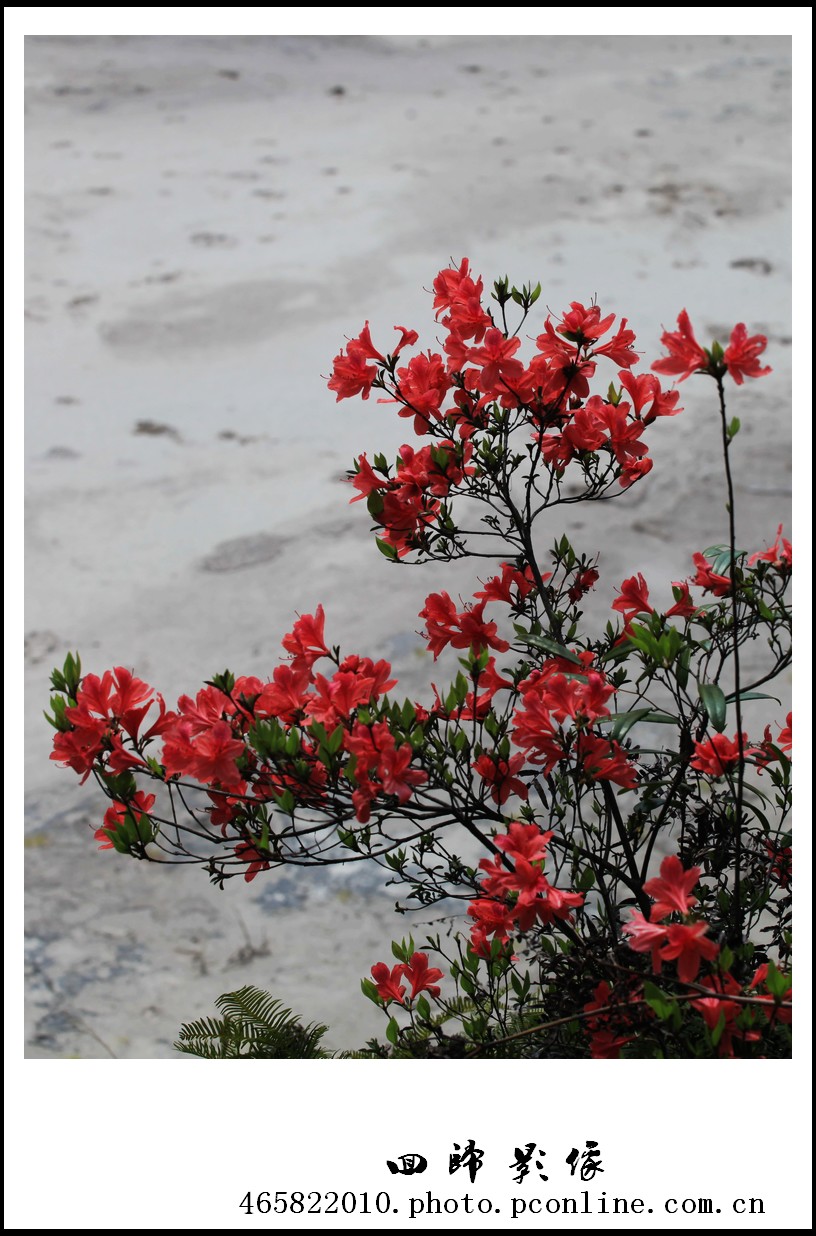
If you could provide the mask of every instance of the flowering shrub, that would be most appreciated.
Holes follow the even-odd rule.
[[[330,644],[322,605],[299,617],[281,643],[285,654],[268,679],[223,672],[169,710],[162,696],[123,667],[85,676],[73,655],[52,676],[53,760],[98,783],[111,802],[96,835],[101,847],[144,859],[200,862],[217,885],[237,876],[249,882],[273,867],[376,861],[415,907],[443,902],[451,921],[448,936],[392,944],[395,965],[375,960],[362,992],[385,1011],[387,1045],[372,1040],[363,1054],[410,1056],[779,1056],[790,1045],[790,716],[752,737],[743,727],[743,705],[790,664],[788,591],[793,555],[780,526],[773,546],[749,554],[736,548],[731,452],[740,422],[726,416],[725,383],[761,377],[765,339],[737,324],[727,345],[699,346],[685,310],[662,340],[667,354],[641,373],[629,322],[574,301],[559,320],[546,316],[527,359],[521,333],[541,290],[497,280],[488,309],[483,286],[466,261],[441,271],[432,285],[442,351],[416,351],[418,332],[401,326],[392,352],[377,351],[367,325],[336,355],[328,385],[339,400],[379,392],[419,438],[392,459],[361,454],[348,474],[354,502],[366,503],[381,554],[395,563],[473,558],[495,564],[468,601],[432,591],[419,615],[432,658],[459,653],[459,673],[426,703],[398,697],[390,664]],[[650,586],[641,573],[622,580],[603,635],[584,635],[581,604],[598,580],[597,559],[576,551],[565,536],[545,544],[540,517],[563,503],[620,500],[653,469],[648,444],[661,419],[682,413],[677,389],[663,389],[661,376],[685,380],[697,373],[714,381],[729,515],[727,543],[691,552],[688,578]],[[761,636],[768,651],[766,666],[746,683],[739,653]]]

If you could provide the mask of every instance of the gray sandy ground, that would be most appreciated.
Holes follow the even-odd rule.
[[[359,451],[395,453],[407,426],[375,401],[336,404],[323,380],[340,345],[367,320],[386,347],[395,321],[418,328],[425,347],[434,337],[428,288],[438,268],[466,254],[488,283],[500,275],[543,282],[542,305],[557,313],[574,298],[629,317],[647,361],[658,355],[660,331],[686,306],[704,342],[741,321],[768,336],[771,377],[733,392],[731,408],[744,425],[736,447],[740,546],[761,549],[790,514],[789,40],[760,38],[47,38],[27,40],[26,831],[28,996],[25,1049],[30,1056],[169,1057],[180,1022],[210,1012],[218,994],[252,981],[331,1029],[331,1046],[352,1048],[382,1029],[379,1014],[359,995],[359,978],[390,953],[389,940],[423,928],[396,916],[379,874],[358,866],[334,875],[284,871],[214,891],[200,871],[129,862],[94,847],[104,803],[48,760],[50,735],[42,719],[50,667],[78,648],[88,671],[125,663],[173,700],[222,668],[269,677],[295,614],[325,604],[329,638],[347,650],[389,659],[409,696],[439,677],[415,632],[429,591],[474,592],[473,569],[391,569],[375,550],[361,509],[350,507],[341,476]],[[578,549],[600,550],[602,578],[591,605],[600,623],[623,576],[642,570],[657,597],[690,572],[690,553],[726,538],[716,413],[706,384],[683,384],[684,415],[652,426],[653,473],[620,502],[557,517],[547,535],[567,530]]]

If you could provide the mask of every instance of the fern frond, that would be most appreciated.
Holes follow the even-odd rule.
[[[329,1055],[320,1048],[320,1041],[328,1028],[322,1025],[302,1025],[295,1014],[263,990],[248,985],[238,991],[224,994],[217,999],[216,1005],[226,1015],[222,1018],[204,1018],[182,1026],[175,1050],[207,1059],[239,1058],[260,1059],[325,1058]]]

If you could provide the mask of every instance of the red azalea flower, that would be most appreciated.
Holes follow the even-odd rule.
[[[792,849],[788,846],[781,846],[770,840],[766,840],[765,849],[771,864],[770,869],[773,876],[782,888],[790,888],[792,877]]]
[[[586,671],[586,682],[557,673],[547,677],[540,690],[541,702],[551,713],[554,720],[561,725],[569,716],[577,726],[582,727],[608,715],[607,701],[614,692],[614,687],[607,682],[604,675],[596,671]]]
[[[738,738],[736,733],[733,740],[728,739],[725,734],[719,733],[704,742],[695,742],[695,754],[690,763],[690,767],[714,777],[721,777],[731,768],[738,763],[740,756]],[[743,756],[755,753],[757,749],[748,746],[748,735],[743,732]]]
[[[309,670],[301,663],[300,668],[296,669],[293,664],[285,663],[274,668],[272,682],[265,684],[255,702],[254,710],[257,718],[276,717],[290,725],[302,716],[308,700]]]
[[[137,819],[140,815],[149,813],[156,801],[156,796],[138,790],[128,803],[113,802],[105,813],[102,827],[94,832],[94,839],[100,842],[99,849],[114,849],[114,843],[109,834],[116,831],[119,825],[123,823],[129,809]]]
[[[675,390],[664,392],[658,379],[652,374],[644,374],[636,375],[626,370],[621,370],[618,375],[622,386],[632,401],[634,415],[648,426],[656,417],[676,415],[684,409],[678,405],[679,392]],[[649,410],[642,415],[647,406]]]
[[[522,692],[523,706],[514,713],[512,739],[515,745],[525,750],[530,761],[544,764],[543,772],[546,776],[559,760],[564,759],[566,753],[563,744],[558,740],[549,710],[536,690],[530,689],[524,692],[524,684],[519,684]]]
[[[776,540],[772,546],[764,551],[758,552],[747,559],[747,566],[751,567],[760,561],[767,561],[776,569],[782,571],[790,571],[792,567],[792,549],[791,542],[781,536],[784,525],[780,524],[778,528]]]
[[[490,792],[493,801],[501,806],[512,794],[526,800],[528,796],[527,786],[514,775],[524,767],[525,759],[523,754],[511,756],[509,760],[498,759],[482,753],[472,766],[482,779],[491,786]]]
[[[593,342],[609,330],[616,316],[611,314],[602,319],[600,308],[594,304],[587,308],[581,302],[570,302],[570,309],[563,314],[560,325],[556,328],[557,332],[573,343]]]
[[[241,861],[249,864],[248,868],[244,875],[245,882],[249,883],[256,877],[258,873],[270,869],[270,863],[262,856],[253,843],[246,841],[241,841],[235,847],[235,855]]]
[[[730,594],[732,587],[731,577],[715,574],[712,570],[710,565],[702,553],[693,553],[692,561],[697,568],[697,574],[689,581],[692,585],[700,587],[706,592],[712,592],[715,596],[722,597]]]
[[[677,377],[678,382],[684,380],[697,371],[707,370],[709,363],[708,356],[696,340],[686,309],[678,315],[678,330],[674,332],[664,332],[660,340],[670,355],[654,362],[650,368],[655,372]]]
[[[605,428],[598,415],[598,410],[603,408],[603,401],[594,395],[583,408],[576,410],[570,422],[564,426],[561,437],[575,451],[597,451],[607,438]]]
[[[516,605],[534,590],[536,586],[532,578],[532,570],[528,565],[523,573],[511,564],[504,562],[501,565],[502,576],[494,576],[484,583],[484,590],[474,593],[474,598],[489,601],[500,601],[510,605]],[[551,574],[547,573],[543,577],[544,582],[551,578]],[[511,588],[516,589],[516,596],[511,592]]]
[[[373,384],[376,380],[378,371],[376,366],[367,364],[364,349],[355,345],[355,341],[350,341],[345,352],[342,348],[340,352],[334,359],[332,375],[328,382],[328,388],[338,393],[336,401],[360,394],[365,401],[369,398]]]
[[[435,998],[439,996],[441,990],[435,982],[445,976],[439,968],[429,968],[427,955],[423,952],[414,952],[408,963],[403,966],[403,975],[412,985],[411,996],[412,1000],[423,991],[428,991],[431,996]]]
[[[633,331],[627,328],[627,318],[622,318],[616,334],[601,347],[593,349],[592,356],[604,355],[615,363],[628,369],[633,364],[637,363],[638,355],[631,346],[635,342],[636,337]]]
[[[765,1013],[768,1018],[775,1020],[782,1024],[790,1025],[792,1021],[792,1009],[784,1009],[779,1006],[776,999],[772,994],[756,997],[766,1003]],[[757,968],[748,989],[754,992],[761,983],[766,983],[769,968],[768,963],[764,963]],[[779,999],[789,1003],[792,999],[792,987],[788,987]]]
[[[483,651],[488,646],[502,653],[508,650],[510,644],[499,637],[496,622],[484,622],[483,613],[486,603],[484,599],[471,608],[467,607],[461,612],[457,612],[449,595],[444,591],[440,594],[430,594],[426,599],[425,607],[418,616],[426,619],[425,637],[436,661],[440,651],[450,643],[454,648],[465,649],[471,647],[477,652]]]
[[[357,470],[354,476],[349,478],[349,482],[360,492],[356,496],[350,499],[350,503],[358,502],[364,498],[368,498],[372,492],[388,488],[390,482],[387,478],[379,476],[371,467],[364,452],[356,462]]]
[[[192,772],[195,778],[205,784],[216,783],[224,788],[233,790],[238,793],[243,793],[244,782],[236,767],[236,760],[245,754],[246,748],[242,742],[234,739],[231,727],[227,721],[218,721],[211,730],[197,738],[195,742],[195,758]]]
[[[508,943],[514,924],[513,912],[503,901],[484,898],[479,898],[468,904],[468,915],[475,920],[471,933],[472,950],[479,956],[490,956],[491,950],[488,936],[498,939],[503,943]]]
[[[766,375],[772,371],[770,367],[761,368],[757,359],[767,346],[767,337],[760,335],[748,337],[745,324],[739,322],[733,329],[729,344],[724,353],[723,360],[729,373],[738,385],[743,384],[745,378],[757,378]]]
[[[663,947],[661,955],[664,960],[677,960],[678,977],[683,982],[693,982],[697,977],[702,959],[711,961],[719,954],[719,945],[706,938],[708,925],[702,921],[689,924],[670,924],[666,929],[668,943]]]
[[[428,781],[428,774],[421,770],[408,768],[414,756],[413,748],[408,742],[396,749],[391,739],[391,748],[381,751],[377,768],[377,774],[382,784],[383,793],[396,795],[401,803],[407,802],[417,786],[424,784]]]
[[[781,749],[786,751],[792,749],[792,713],[788,712],[786,719],[786,726],[781,729],[778,737],[777,744]]]
[[[283,637],[282,645],[292,658],[292,669],[298,672],[305,670],[310,671],[313,663],[330,652],[324,641],[324,627],[325,617],[322,604],[318,604],[314,615],[302,615],[295,624],[292,631]]]
[[[662,966],[662,956],[660,949],[667,939],[667,928],[655,923],[646,920],[641,912],[633,911],[630,919],[621,929],[624,935],[629,935],[628,945],[636,952],[651,953],[653,973],[660,973]]]
[[[76,772],[81,774],[81,785],[87,780],[97,759],[103,751],[104,739],[108,729],[108,722],[103,718],[92,718],[89,713],[84,724],[73,723],[73,728],[69,731],[60,731],[54,734],[53,749],[49,758],[57,762],[64,767],[70,767]],[[78,710],[66,709],[66,717],[69,712]]]
[[[371,973],[377,989],[377,994],[383,999],[386,1005],[393,1000],[402,1005],[407,990],[400,982],[407,968],[404,964],[397,964],[390,972],[387,963],[376,963],[371,968]]]
[[[690,597],[689,587],[686,582],[672,582],[672,589],[675,602],[664,614],[665,619],[674,616],[689,618],[694,617],[700,610],[693,604]]]
[[[655,612],[649,601],[649,592],[644,576],[640,573],[623,581],[620,587],[620,594],[612,604],[612,609],[623,614],[627,627],[631,618],[640,613],[650,614]]]
[[[514,820],[508,827],[507,833],[497,835],[494,839],[495,845],[513,859],[524,858],[530,863],[546,859],[546,847],[553,835],[553,831],[543,831],[535,824],[523,824]]]
[[[592,567],[581,572],[577,575],[573,584],[568,591],[568,597],[571,602],[577,603],[585,593],[592,589],[599,578],[599,572]]]
[[[743,1037],[734,1024],[742,1009],[742,1004],[713,996],[691,1001],[691,1006],[700,1012],[709,1031],[714,1031],[720,1023],[722,1017],[725,1023],[718,1044],[718,1055],[722,1057],[734,1057],[733,1038]],[[726,995],[736,995],[741,993],[741,987],[730,974],[705,976],[701,984],[715,993]],[[759,1035],[750,1036],[758,1039]]]
[[[463,281],[450,306],[450,313],[441,320],[448,333],[451,340],[461,343],[472,338],[475,343],[481,342],[487,329],[493,325],[492,320],[482,307],[481,300],[482,282],[480,278],[476,284],[471,280]],[[455,365],[451,371],[455,371]]]
[[[485,332],[483,346],[471,348],[467,356],[470,361],[481,368],[478,380],[478,387],[483,393],[498,397],[509,388],[514,389],[520,381],[524,371],[524,366],[520,361],[513,359],[515,353],[521,345],[521,341],[517,336],[505,337],[500,330],[492,327]]]
[[[697,903],[697,899],[690,894],[699,879],[701,868],[694,867],[685,872],[679,857],[675,856],[666,856],[661,863],[660,876],[652,879],[645,883],[644,890],[655,902],[650,914],[651,922],[657,922],[675,912],[685,915],[691,906]]]
[[[424,435],[429,431],[431,420],[441,420],[441,405],[451,385],[441,355],[430,353],[414,356],[407,366],[397,371],[397,402],[403,404],[398,413],[401,417],[414,417],[414,432],[418,435]],[[383,399],[383,403],[395,401]]]
[[[626,789],[634,789],[637,784],[637,768],[627,759],[618,743],[589,732],[583,732],[578,735],[576,746],[576,756],[582,763],[585,772],[595,780],[607,780]]]

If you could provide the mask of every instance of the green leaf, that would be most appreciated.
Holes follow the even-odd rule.
[[[424,1020],[430,1020],[431,1010],[428,1000],[424,996],[420,995],[417,1001],[416,1009],[418,1016]]]
[[[547,637],[524,632],[516,627],[518,640],[524,643],[542,649],[584,668],[583,663],[578,656],[563,645]]]
[[[647,980],[644,984],[644,998],[649,1006],[660,1020],[664,1021],[672,1016],[674,1005],[656,985]]]
[[[390,560],[395,561],[398,559],[398,553],[395,547],[392,545],[379,538],[375,538],[376,544],[379,550],[384,556]]]
[[[719,1043],[726,1026],[726,1020],[725,1013],[721,1012],[715,1026],[711,1031],[710,1036],[713,1047],[716,1047]]]
[[[70,705],[69,701],[61,695],[55,695],[51,697],[50,703],[54,713],[53,717],[47,712],[42,713],[46,720],[52,727],[61,732],[66,732],[71,730],[71,723],[65,718],[65,710]]]
[[[613,723],[611,734],[612,738],[619,741],[625,736],[634,725],[642,721],[646,721],[664,724],[677,724],[677,718],[667,714],[659,712],[649,708],[644,708],[613,714],[599,719],[599,723]]]
[[[276,795],[277,804],[282,812],[292,815],[295,807],[295,800],[291,791],[286,789]]]
[[[372,490],[369,494],[367,500],[367,509],[372,518],[377,519],[384,508],[385,503],[380,490]]]
[[[717,684],[709,683],[698,683],[699,695],[713,728],[718,732],[723,732],[726,725],[726,698],[722,690]]]
[[[345,732],[343,725],[341,724],[335,727],[326,744],[328,751],[333,755],[337,753],[342,746]]]
[[[748,691],[741,692],[739,698],[742,700],[755,700],[760,699],[767,700],[771,700],[781,706],[781,700],[771,695],[759,692]],[[730,693],[726,698],[729,703],[734,701],[736,697],[736,693]]]
[[[391,1044],[396,1046],[399,1036],[399,1027],[397,1022],[392,1016],[389,1020],[386,1032],[386,1037]]]
[[[363,995],[377,1004],[380,1004],[380,996],[377,995],[377,989],[370,979],[360,979],[360,989]]]
[[[781,973],[772,961],[768,963],[768,968],[765,982],[769,992],[778,1000],[783,1000],[791,984],[790,977]]]
[[[72,698],[76,698],[76,694],[81,680],[81,664],[78,652],[75,657],[68,653],[65,660],[63,670],[63,676],[65,681],[67,692]]]

